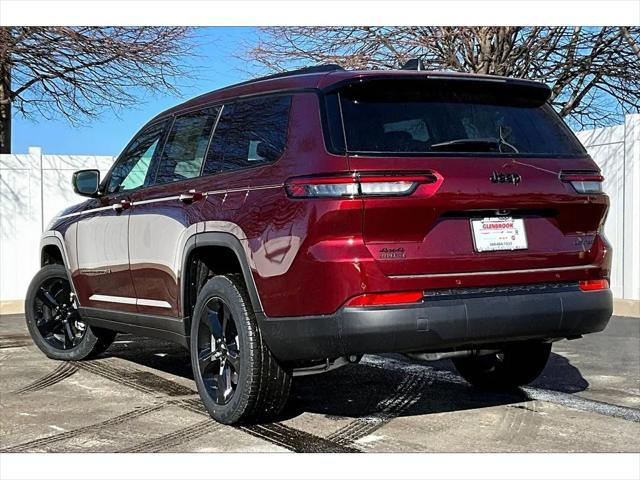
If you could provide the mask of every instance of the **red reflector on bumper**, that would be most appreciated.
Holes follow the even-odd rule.
[[[346,305],[350,307],[364,307],[369,306],[392,305],[415,303],[421,301],[423,297],[423,291],[416,291],[414,292],[384,293],[376,294],[365,294],[355,297],[348,301]]]
[[[601,290],[609,288],[609,284],[608,280],[604,279],[600,279],[596,280],[588,280],[579,282],[579,286],[580,290],[585,291],[590,291]]]

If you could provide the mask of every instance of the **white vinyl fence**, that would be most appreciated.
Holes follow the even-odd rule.
[[[115,159],[111,156],[42,155],[40,148],[32,147],[27,154],[0,155],[0,314],[22,312],[23,302],[29,282],[39,267],[39,245],[40,235],[51,219],[64,208],[80,202],[85,199],[73,193],[71,182],[72,173],[79,169],[98,168],[104,176]]]
[[[86,168],[99,168],[104,175],[113,161],[113,157],[52,155],[42,155],[40,148],[29,148],[29,154],[0,155],[0,313],[22,312],[22,303],[30,280],[39,267],[38,251],[40,234],[54,215],[67,206],[80,202],[82,198],[73,193],[71,186],[71,175],[76,170]],[[605,175],[605,190],[611,198],[611,206],[604,232],[614,248],[612,279],[613,295],[622,301],[627,313],[640,313],[640,200],[640,115],[627,115],[624,125],[581,132],[577,134]]]
[[[640,300],[640,114],[626,115],[624,124],[612,127],[578,132],[578,137],[602,171],[605,178],[604,189],[609,196],[611,205],[605,225],[605,235],[613,247],[613,258],[611,284],[615,298],[629,300],[628,304],[636,313],[640,312],[639,306]]]

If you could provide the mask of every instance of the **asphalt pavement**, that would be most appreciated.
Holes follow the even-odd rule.
[[[204,412],[193,382],[187,351],[171,343],[121,334],[109,350],[97,359],[80,362],[59,362],[48,359],[32,343],[21,315],[0,315],[0,452],[485,452],[640,452],[640,318],[613,317],[606,331],[576,340],[556,342],[544,373],[532,385],[507,393],[490,393],[474,389],[458,376],[450,361],[417,362],[400,355],[368,355],[359,363],[320,375],[295,378],[291,398],[280,420],[270,424],[233,427],[218,424]]]

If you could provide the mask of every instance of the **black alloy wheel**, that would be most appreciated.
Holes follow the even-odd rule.
[[[75,296],[67,279],[59,277],[54,277],[44,281],[39,288],[33,301],[33,307],[36,315],[35,324],[43,339],[51,346],[57,349],[66,350],[76,347],[82,340],[86,332],[86,325],[82,322],[78,313]]]
[[[226,405],[232,398],[238,386],[241,359],[238,333],[233,316],[229,307],[221,298],[214,297],[208,300],[199,320],[197,340],[198,358],[198,370],[208,394],[217,405]]]
[[[78,300],[70,283],[66,268],[62,264],[45,265],[33,278],[28,289],[25,301],[25,318],[29,332],[37,347],[51,359],[72,361],[79,360],[104,352],[115,339],[116,332],[101,328],[89,326],[82,318],[79,312]]]

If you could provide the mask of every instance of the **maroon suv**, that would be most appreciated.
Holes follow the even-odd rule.
[[[120,331],[172,340],[190,349],[195,382],[208,412],[220,422],[256,421],[277,416],[286,401],[293,376],[327,371],[371,353],[400,352],[425,360],[451,357],[463,377],[476,386],[502,388],[530,383],[544,369],[553,341],[603,330],[613,310],[609,282],[611,249],[601,232],[609,203],[601,188],[603,178],[591,158],[548,103],[550,89],[541,83],[507,78],[412,71],[347,71],[335,66],[321,66],[254,80],[205,94],[157,115],[132,139],[102,182],[96,169],[74,173],[74,190],[90,199],[61,213],[49,226],[41,239],[41,270],[32,281],[25,305],[28,326],[36,344],[51,358],[75,361],[104,351]]]

